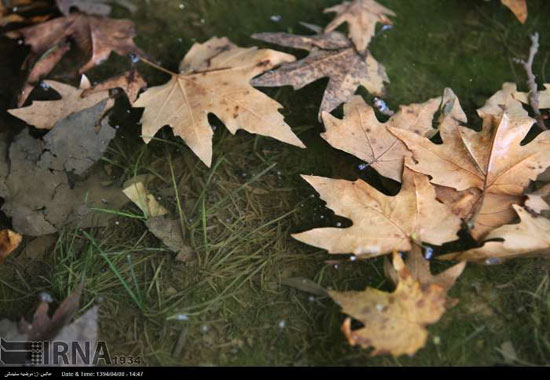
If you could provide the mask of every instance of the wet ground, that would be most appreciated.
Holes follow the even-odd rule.
[[[428,345],[411,358],[370,357],[367,351],[349,347],[339,329],[343,316],[331,301],[281,284],[285,277],[303,277],[337,290],[362,289],[366,286],[391,289],[382,272],[382,261],[326,263],[331,258],[324,252],[292,240],[289,234],[315,227],[349,223],[334,216],[299,177],[300,173],[350,179],[361,177],[388,194],[398,192],[396,184],[383,181],[353,157],[329,147],[319,136],[323,129],[316,116],[326,81],[320,80],[297,92],[284,88],[265,91],[283,104],[285,119],[307,146],[307,151],[240,131],[233,137],[215,117],[214,157],[212,169],[206,168],[166,127],[147,148],[139,139],[139,110],[131,109],[124,100],[118,102],[109,122],[120,127],[104,160],[96,165],[121,182],[138,174],[153,174],[153,191],[171,212],[180,209],[185,218],[185,240],[198,259],[189,263],[180,263],[149,233],[140,219],[128,217],[137,211],[129,204],[107,229],[77,230],[67,229],[50,238],[56,246],[34,255],[18,252],[0,267],[0,318],[16,319],[31,315],[39,293],[45,290],[61,301],[82,277],[86,283],[83,308],[100,303],[100,336],[116,355],[138,356],[149,365],[457,365],[546,364],[550,363],[550,337],[547,327],[550,320],[549,262],[542,259],[519,260],[491,267],[470,265],[450,294],[461,302],[431,328]],[[545,83],[550,47],[548,1],[529,0],[529,20],[522,26],[499,1],[467,0],[380,0],[397,14],[394,27],[376,36],[370,51],[386,67],[390,82],[385,99],[392,110],[402,104],[417,103],[442,94],[444,87],[451,87],[459,98],[473,128],[481,124],[474,111],[505,82],[510,80],[526,91],[524,72],[512,60],[527,55],[530,34],[538,30],[542,43],[533,71]],[[134,14],[116,7],[112,17],[132,18],[137,27],[136,43],[165,67],[174,70],[193,42],[202,42],[213,36],[226,36],[240,46],[269,46],[250,39],[252,33],[283,31],[306,34],[299,21],[324,25],[332,18],[321,11],[338,0],[199,0],[189,1],[133,1],[138,7]],[[0,131],[17,131],[25,126],[4,111],[13,106],[21,79],[18,68],[26,53],[15,41],[0,39]],[[96,82],[128,68],[127,58],[114,57],[88,74]],[[145,65],[138,66],[151,87],[165,82],[167,76]],[[305,52],[285,50],[301,58]],[[515,360],[510,359],[510,345],[515,352]],[[8,225],[10,220],[4,215],[1,223]],[[370,101],[373,96],[360,92]]]

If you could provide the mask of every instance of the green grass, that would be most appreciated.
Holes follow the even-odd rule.
[[[121,128],[100,165],[121,183],[137,175],[149,174],[148,188],[180,223],[184,240],[196,258],[190,262],[179,262],[146,228],[142,211],[131,204],[121,210],[96,209],[115,216],[108,228],[87,230],[67,229],[59,233],[55,247],[43,256],[32,259],[21,253],[12,255],[0,268],[0,318],[31,318],[40,291],[50,292],[58,303],[83,279],[85,286],[81,312],[95,303],[100,305],[100,336],[116,355],[139,355],[148,365],[503,365],[502,344],[510,341],[518,357],[515,364],[532,365],[550,364],[550,286],[548,261],[541,259],[519,260],[492,267],[469,265],[450,295],[461,302],[445,314],[441,321],[431,327],[428,345],[411,358],[370,357],[368,351],[349,346],[340,331],[343,316],[329,299],[305,293],[280,284],[285,277],[306,277],[323,286],[339,290],[362,289],[368,286],[392,290],[384,277],[381,259],[358,262],[342,260],[334,266],[326,252],[293,241],[291,233],[342,222],[328,210],[298,174],[311,174],[350,179],[361,177],[386,192],[396,192],[395,185],[357,169],[358,160],[329,146],[318,136],[322,130],[316,115],[326,81],[319,81],[297,92],[284,88],[266,91],[283,105],[286,120],[308,147],[307,151],[243,132],[232,137],[216,119],[213,168],[207,169],[167,127],[157,134],[148,146],[140,141],[139,111],[126,112],[128,104],[119,100],[110,121]],[[382,1],[398,14],[394,28],[378,37],[371,46],[374,56],[386,66],[391,81],[386,101],[395,110],[399,104],[417,103],[441,94],[446,86],[454,89],[474,126],[479,124],[474,111],[506,81],[515,81],[523,88],[524,76],[511,58],[527,54],[529,32],[541,31],[541,50],[534,72],[544,80],[550,42],[543,33],[549,25],[543,16],[550,10],[546,1],[529,1],[530,17],[524,27],[497,1]],[[185,2],[184,12],[179,10],[180,1],[141,1],[138,13],[129,16],[118,9],[117,16],[132,18],[137,24],[139,46],[173,70],[194,40],[203,41],[212,35],[227,36],[244,47],[258,44],[247,36],[258,31],[290,31],[306,33],[298,24],[299,20],[324,25],[332,18],[321,11],[338,0],[237,1],[203,0]],[[107,77],[126,68],[127,60],[115,57],[90,73],[92,79]],[[164,82],[164,74],[139,66],[151,86]],[[271,15],[282,15],[280,23],[269,20]]]

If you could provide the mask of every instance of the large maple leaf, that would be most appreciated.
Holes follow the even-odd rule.
[[[351,329],[351,318],[346,318],[342,326],[343,331],[351,345],[358,344],[364,348],[374,347],[373,355],[380,355],[390,353],[394,356],[405,354],[411,355],[424,346],[428,336],[427,325],[437,322],[448,308],[456,302],[447,299],[447,292],[464,268],[464,263],[459,264],[436,276],[431,275],[428,264],[416,265],[414,272],[412,266],[406,265],[398,254],[394,253],[393,259],[392,278],[396,283],[396,289],[391,293],[384,292],[373,288],[368,288],[364,291],[351,291],[345,292],[329,291],[329,296],[342,307],[344,313],[363,323],[363,327],[355,330]],[[421,254],[417,248],[410,253],[413,257],[408,263],[424,260]]]
[[[172,75],[170,81],[163,85],[151,88],[141,95],[133,106],[146,108],[142,117],[142,135],[145,142],[149,142],[159,129],[168,124],[174,129],[174,134],[181,137],[191,149],[206,165],[210,166],[212,157],[212,137],[213,133],[208,120],[208,113],[214,113],[233,134],[240,128],[252,133],[265,135],[296,146],[304,147],[300,140],[295,136],[278,111],[282,106],[250,85],[250,79],[284,62],[292,62],[295,58],[291,55],[268,49],[242,48],[235,45],[226,38],[213,38],[202,44],[195,43],[180,64],[180,73]]]
[[[475,239],[481,238],[489,231],[511,221],[515,216],[512,205],[523,203],[523,193],[530,181],[534,179],[550,165],[550,157],[547,153],[550,143],[550,131],[543,132],[528,144],[521,144],[533,124],[533,120],[522,107],[512,96],[515,92],[515,84],[506,84],[478,112],[484,121],[482,131],[478,132],[461,125],[461,121],[449,122],[440,126],[440,132],[443,144],[435,144],[426,138],[402,129],[390,128],[391,132],[403,141],[413,153],[415,163],[410,163],[411,169],[431,176],[431,183],[443,186],[438,189],[438,197],[446,203],[451,204],[456,213],[465,219],[472,228],[471,232]]]
[[[319,228],[292,235],[296,239],[307,244],[326,249],[330,253],[353,253],[361,258],[369,258],[389,253],[393,251],[409,251],[413,240],[426,242],[437,245],[457,239],[456,233],[460,228],[460,219],[451,212],[448,207],[436,200],[436,192],[426,176],[405,168],[401,192],[395,196],[386,196],[361,180],[351,181],[310,176],[303,176],[316,190],[331,209],[338,215],[351,219],[353,226],[346,228]]]
[[[344,105],[344,118],[340,120],[326,112],[321,113],[326,132],[321,135],[331,146],[349,153],[363,160],[380,174],[391,179],[401,182],[404,158],[411,154],[403,143],[387,130],[388,126],[405,129],[423,136],[431,137],[438,131],[432,127],[432,120],[441,103],[441,97],[433,98],[422,104],[414,104],[403,106],[385,123],[379,122],[373,108],[365,103],[361,96],[355,96]]]
[[[369,51],[359,54],[351,41],[344,35],[337,32],[307,36],[302,36],[283,33],[259,33],[251,36],[256,39],[298,49],[308,50],[310,52],[308,56],[301,60],[283,65],[279,68],[254,79],[252,83],[256,86],[274,87],[290,85],[297,90],[321,78],[328,77],[329,81],[322,100],[319,113],[319,119],[323,111],[330,112],[343,103],[351,99],[359,86],[363,86],[371,93],[382,96],[385,91],[383,82],[389,82],[384,67],[375,60]],[[322,31],[316,27],[307,25],[318,32]]]
[[[55,19],[47,22],[6,33],[9,38],[24,38],[25,44],[30,45],[31,51],[23,66],[30,68],[27,82],[18,100],[18,106],[23,105],[33,87],[40,78],[48,74],[70,49],[71,41],[90,58],[80,69],[79,73],[85,72],[107,59],[112,52],[122,55],[127,55],[131,53],[141,54],[140,50],[134,45],[135,28],[133,22],[129,20],[104,18],[77,13]]]
[[[395,16],[394,12],[373,0],[355,0],[353,1],[346,1],[341,4],[325,9],[324,13],[336,13],[336,17],[325,27],[325,32],[329,33],[333,31],[343,23],[348,23],[349,36],[359,52],[363,52],[368,46],[375,33],[375,27],[378,22],[388,25],[392,24],[391,20],[386,16]]]
[[[526,0],[501,0],[501,3],[510,9],[516,17],[521,23],[525,23],[526,19],[527,19],[528,15],[527,3]]]

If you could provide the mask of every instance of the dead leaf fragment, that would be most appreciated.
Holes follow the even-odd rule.
[[[154,195],[148,192],[143,182],[131,179],[124,184],[123,192],[135,205],[139,207],[147,218],[153,217],[157,217],[168,214],[168,211],[155,199]]]
[[[96,168],[85,181],[77,181],[71,185],[66,170],[81,173],[95,161],[106,149],[108,145],[107,139],[115,134],[111,131],[102,132],[103,128],[113,129],[104,123],[101,129],[96,133],[96,126],[105,105],[101,103],[62,120],[48,133],[54,133],[52,138],[46,138],[46,142],[31,136],[28,130],[24,130],[17,135],[9,148],[9,170],[0,177],[0,191],[5,200],[2,210],[11,217],[14,230],[25,235],[36,236],[54,233],[59,228],[68,224],[76,224],[83,228],[102,225],[108,221],[109,214],[92,214],[91,209],[96,207],[117,209],[125,203],[126,199],[117,186],[105,187],[100,185],[102,180]],[[75,134],[86,136],[86,140],[80,140],[74,145]],[[62,130],[56,133],[57,126]]]
[[[452,207],[456,213],[469,222],[475,222],[471,232],[475,239],[480,239],[491,230],[509,222],[514,218],[511,205],[524,202],[523,193],[530,181],[534,179],[550,165],[550,156],[545,154],[550,144],[550,132],[543,132],[527,145],[520,144],[529,131],[533,123],[519,102],[511,97],[512,87],[506,86],[489,100],[478,112],[483,119],[483,130],[478,132],[461,125],[460,121],[451,121],[440,124],[440,133],[444,144],[436,144],[425,138],[401,129],[390,128],[391,132],[403,141],[413,153],[414,161],[409,164],[411,169],[431,176],[431,183],[452,189],[438,189],[438,198]]]
[[[325,33],[330,33],[344,23],[348,23],[349,35],[350,38],[359,52],[365,51],[375,33],[375,27],[378,22],[388,25],[393,23],[387,16],[396,16],[394,12],[373,0],[354,0],[352,1],[345,1],[341,4],[325,9],[324,13],[336,13],[336,17],[325,27]]]
[[[108,90],[116,88],[121,88],[126,94],[130,103],[133,104],[136,100],[140,91],[146,89],[147,84],[137,70],[131,70],[123,74],[106,80],[82,92],[81,96],[85,98],[92,94],[101,93]]]
[[[410,153],[404,144],[387,130],[387,126],[408,130],[423,136],[430,137],[437,131],[432,126],[432,119],[441,102],[441,98],[433,98],[422,104],[412,104],[408,106],[401,106],[399,111],[385,123],[379,122],[373,108],[365,103],[361,96],[355,96],[344,105],[344,118],[340,120],[326,112],[322,112],[322,119],[325,126],[326,132],[321,135],[330,145],[353,155],[363,160],[380,174],[391,179],[401,182],[404,158],[410,156]]]
[[[0,264],[2,264],[9,255],[18,247],[21,242],[23,238],[20,234],[8,229],[2,229],[0,232]]]
[[[209,113],[215,114],[233,134],[240,128],[252,133],[264,135],[300,147],[305,147],[284,121],[282,116],[278,111],[282,106],[250,85],[250,79],[284,62],[290,62],[294,60],[293,56],[268,49],[242,48],[235,45],[226,38],[213,38],[202,44],[195,43],[180,64],[180,73],[173,75],[170,81],[163,85],[151,88],[142,94],[133,106],[145,108],[142,118],[142,137],[147,144],[164,125],[172,126],[175,135],[180,136],[197,156],[209,167],[212,159],[212,131],[208,118]]]
[[[550,254],[550,220],[544,217],[531,214],[523,207],[516,205],[512,206],[520,219],[520,223],[504,225],[492,231],[485,237],[483,246],[462,252],[439,256],[442,259],[463,260],[472,261],[489,264],[498,264],[506,260],[519,257],[546,256]]]
[[[56,4],[59,10],[63,15],[68,16],[72,13],[70,12],[75,9],[81,12],[89,15],[108,16],[111,11],[111,7],[103,0],[56,0]]]
[[[437,322],[446,311],[446,288],[436,283],[425,285],[415,278],[411,272],[405,265],[399,254],[394,253],[393,260],[393,265],[398,277],[397,287],[393,293],[388,293],[368,287],[365,291],[354,291],[344,292],[328,291],[332,299],[342,307],[342,311],[351,317],[347,318],[342,326],[343,331],[351,345],[359,345],[364,348],[373,347],[372,355],[380,355],[389,353],[396,357],[405,354],[412,355],[426,344],[428,333],[426,326]],[[364,326],[353,331],[351,327],[351,318],[360,321]]]
[[[319,228],[292,235],[296,239],[307,244],[326,249],[330,253],[353,253],[361,258],[368,258],[382,255],[395,251],[408,251],[412,248],[411,240],[422,241],[438,245],[457,239],[457,233],[460,228],[460,219],[456,216],[444,205],[436,200],[435,190],[426,177],[405,167],[401,192],[395,196],[386,196],[361,180],[351,181],[309,176],[303,176],[316,190],[331,209],[338,215],[352,220],[353,226],[346,228]]]
[[[56,336],[59,331],[73,319],[79,308],[80,299],[83,289],[83,282],[61,303],[51,318],[48,313],[49,309],[49,303],[43,300],[38,307],[34,314],[32,323],[29,323],[23,319],[20,321],[19,328],[20,332],[26,335],[30,341],[36,341],[49,340]]]
[[[510,9],[516,17],[521,23],[525,23],[526,20],[528,16],[527,4],[526,0],[501,0],[501,3]]]
[[[291,85],[296,91],[319,79],[328,77],[329,81],[322,100],[319,112],[319,119],[322,112],[330,112],[341,104],[350,100],[359,86],[363,86],[371,93],[381,97],[385,91],[384,83],[389,81],[384,67],[375,60],[369,51],[365,51],[364,55],[359,54],[349,39],[339,32],[333,32],[326,34],[319,34],[311,36],[301,36],[284,33],[260,33],[252,35],[253,38],[283,46],[306,50],[311,54],[299,61],[285,64],[273,71],[266,73],[252,81],[253,86],[275,87]]]
[[[166,216],[149,217],[145,223],[150,232],[173,252],[177,254],[176,261],[187,262],[193,259],[193,252],[191,248],[184,240],[184,236],[181,227],[180,221],[172,219]]]
[[[46,85],[55,90],[63,98],[59,100],[47,101],[34,101],[30,106],[8,110],[9,113],[21,119],[30,125],[32,125],[39,129],[51,129],[59,121],[70,115],[94,106],[104,100],[109,98],[109,91],[98,91],[86,97],[82,97],[83,91],[89,88],[89,82],[84,75],[79,89],[69,85],[54,81],[48,80],[44,81]],[[102,113],[113,106],[114,102],[110,99],[103,108]]]
[[[28,89],[33,87],[38,79],[47,75],[69,49],[64,48],[68,41],[74,42],[80,51],[90,57],[89,61],[80,68],[79,73],[84,73],[107,59],[112,52],[122,55],[134,54],[141,55],[140,50],[134,45],[135,28],[133,22],[129,20],[104,18],[77,13],[62,17],[37,25],[5,33],[9,38],[24,38],[26,44],[31,46],[31,51],[24,64],[24,68],[30,69],[29,79],[24,88],[28,91],[23,91],[18,100],[18,107],[22,106],[30,92]],[[53,50],[58,52],[52,55]],[[36,64],[41,61],[40,67]],[[58,51],[61,47],[64,51]]]

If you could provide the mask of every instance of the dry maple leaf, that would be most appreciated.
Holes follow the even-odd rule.
[[[301,36],[284,33],[261,33],[252,35],[253,38],[283,46],[306,50],[310,52],[308,56],[296,62],[288,63],[275,70],[262,75],[251,82],[255,86],[275,87],[290,85],[297,90],[319,79],[328,77],[329,81],[322,100],[319,112],[319,119],[323,111],[330,112],[341,104],[350,100],[359,86],[363,86],[371,93],[381,96],[385,93],[384,83],[389,81],[384,67],[375,60],[370,52],[366,51],[364,55],[358,53],[350,40],[339,32],[331,32],[331,33],[308,36]],[[321,32],[316,27],[307,25],[315,30]]]
[[[526,0],[501,0],[501,3],[510,9],[516,17],[521,23],[525,23],[526,20],[528,16],[527,4]]]
[[[333,31],[343,23],[348,22],[349,36],[359,52],[364,52],[375,33],[375,27],[378,22],[388,25],[392,25],[392,21],[386,16],[396,16],[394,12],[373,0],[356,0],[352,1],[346,1],[341,4],[325,9],[324,13],[337,13],[336,17],[325,27],[325,32],[328,33]]]
[[[436,144],[425,138],[401,129],[390,128],[391,132],[403,141],[413,153],[415,163],[410,163],[411,169],[431,176],[431,182],[444,187],[438,187],[438,198],[451,206],[457,214],[464,218],[469,224],[473,223],[472,235],[478,240],[489,231],[511,221],[515,217],[511,204],[520,204],[524,201],[523,193],[530,181],[534,179],[550,165],[550,157],[546,153],[550,145],[550,132],[543,132],[527,145],[520,144],[531,128],[533,121],[519,103],[511,95],[515,90],[515,85],[506,84],[503,89],[489,99],[486,105],[477,111],[483,119],[483,127],[480,133],[461,125],[461,120],[450,120],[439,127],[443,144]],[[459,107],[457,99],[455,105]]]
[[[373,108],[365,103],[361,96],[355,96],[344,105],[344,118],[339,120],[327,112],[321,113],[326,132],[321,135],[331,146],[349,153],[363,160],[380,174],[391,179],[401,182],[404,157],[411,155],[404,144],[387,130],[387,126],[405,129],[424,136],[431,137],[438,131],[432,127],[432,120],[435,113],[439,108],[441,97],[431,99],[422,104],[413,104],[400,107],[399,111],[395,114],[385,123],[379,122]]]
[[[538,99],[539,103],[538,105],[539,109],[546,109],[550,108],[550,84],[546,83],[544,85],[545,89],[541,91],[538,91]],[[529,93],[523,92],[514,92],[513,97],[524,104],[530,104],[529,97]]]
[[[408,252],[411,248],[411,240],[423,241],[437,245],[457,239],[456,233],[460,228],[460,219],[456,216],[443,204],[436,200],[435,190],[426,176],[405,168],[403,175],[403,183],[400,193],[395,196],[386,196],[361,180],[351,181],[309,176],[302,177],[315,188],[327,205],[336,214],[350,219],[354,224],[347,228],[319,228],[292,235],[296,239],[307,244],[326,249],[330,253],[353,253],[361,258],[369,258],[389,253],[395,250]]]
[[[355,291],[343,292],[329,291],[330,297],[342,307],[344,313],[361,322],[364,326],[356,330],[351,330],[351,318],[346,318],[341,328],[352,346],[358,344],[363,348],[374,347],[373,355],[380,355],[389,353],[396,357],[405,354],[411,355],[424,346],[428,336],[427,325],[437,322],[445,312],[448,302],[446,294],[450,284],[440,284],[436,280],[424,282],[418,278],[405,265],[399,254],[393,253],[393,265],[397,278],[397,286],[392,294],[368,287],[365,291]],[[459,266],[450,277],[454,281],[462,271]]]
[[[62,17],[37,25],[5,33],[9,38],[24,38],[26,44],[31,46],[31,52],[23,65],[31,68],[28,81],[18,100],[18,106],[23,105],[32,87],[38,79],[48,74],[68,51],[67,44],[73,42],[81,50],[90,57],[89,61],[80,68],[79,73],[84,73],[108,58],[112,51],[120,55],[127,55],[131,53],[141,54],[140,50],[134,45],[135,28],[133,22],[129,20],[118,20],[94,16],[89,16],[78,13]]]
[[[147,84],[137,70],[133,69],[125,73],[108,79],[90,88],[84,90],[81,95],[83,98],[93,94],[116,88],[121,88],[126,94],[130,103],[133,104],[136,100],[140,91],[147,88]]]
[[[3,263],[6,258],[18,247],[22,240],[22,235],[8,229],[2,229],[0,232],[0,264]]]
[[[209,112],[215,114],[233,134],[240,128],[252,133],[264,135],[300,147],[305,147],[284,121],[282,116],[278,111],[282,106],[250,85],[250,79],[284,62],[294,61],[293,56],[268,49],[242,48],[235,45],[226,38],[213,38],[204,43],[195,43],[180,64],[180,74],[173,74],[171,80],[163,85],[151,88],[142,94],[133,106],[145,108],[142,118],[142,137],[147,144],[164,125],[172,126],[175,135],[180,136],[197,156],[209,167],[212,159],[212,141],[213,132],[208,119]]]
[[[444,259],[463,260],[482,262],[488,264],[498,264],[507,259],[513,258],[545,255],[546,256],[550,254],[550,220],[544,217],[532,214],[523,207],[514,204],[513,207],[520,219],[520,222],[516,224],[510,224],[504,225],[490,232],[485,238],[485,242],[482,247],[472,249],[462,252],[439,256],[438,258]]]
[[[91,87],[90,83],[87,78],[83,75],[79,89],[69,85],[54,81],[49,80],[43,81],[47,86],[55,90],[62,97],[60,100],[46,101],[35,101],[29,106],[23,108],[11,109],[7,111],[14,116],[20,118],[28,124],[34,126],[39,129],[51,129],[60,120],[70,115],[94,106],[104,100],[109,98],[109,92],[106,90],[96,92],[87,97],[83,97],[83,92]],[[105,105],[104,111],[112,107],[114,103],[110,98]]]

